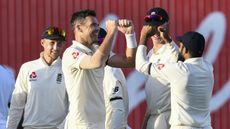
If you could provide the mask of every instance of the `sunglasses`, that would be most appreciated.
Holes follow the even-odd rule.
[[[56,29],[57,32],[58,30],[58,34],[64,37],[66,36],[66,34],[64,30],[60,28],[52,27],[50,27],[47,31],[47,32],[49,36],[54,34]]]
[[[147,22],[156,21],[161,22],[163,19],[163,17],[157,14],[152,14],[154,15],[148,15],[144,17],[144,20]]]

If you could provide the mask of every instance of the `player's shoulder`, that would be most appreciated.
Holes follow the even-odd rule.
[[[183,61],[179,61],[175,63],[172,64],[174,64],[173,68],[174,66],[175,71],[179,72],[183,75],[187,75],[191,73],[189,72],[191,72],[188,64]]]
[[[39,61],[40,63],[40,57],[39,59],[28,61],[22,64],[22,66],[29,66],[37,64]]]
[[[80,48],[71,46],[67,48],[63,54],[62,61],[62,63],[66,63],[64,62],[77,59],[82,55],[86,55],[84,53]]]
[[[42,63],[40,63],[41,61],[40,57],[39,59],[28,61],[22,64],[20,69],[29,69],[33,67],[36,67]]]
[[[81,50],[78,46],[74,45],[72,45],[67,48],[65,48],[67,49],[63,52],[66,53],[73,51],[81,51]]]
[[[159,70],[164,70],[173,72],[174,71],[175,72],[186,73],[190,70],[188,70],[188,66],[183,62],[181,61],[177,61],[179,62],[174,62],[160,63],[156,65]]]

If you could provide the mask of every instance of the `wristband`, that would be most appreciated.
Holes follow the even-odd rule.
[[[135,33],[131,34],[125,34],[126,42],[127,48],[136,48],[137,46],[136,38]]]

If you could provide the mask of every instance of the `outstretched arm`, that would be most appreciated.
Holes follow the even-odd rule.
[[[82,59],[80,65],[81,68],[84,69],[89,69],[98,68],[102,66],[104,64],[108,57],[110,53],[113,39],[117,30],[117,25],[116,21],[112,20],[107,20],[106,23],[107,34],[104,40],[96,52],[91,56],[88,55],[83,58]]]
[[[127,67],[134,67],[135,65],[135,59],[136,49],[137,45],[136,40],[134,29],[134,27],[132,21],[124,19],[120,19],[122,20],[118,20],[118,30],[125,35],[126,41],[126,46],[127,46],[126,50],[126,54],[124,55],[117,55],[119,54],[114,55],[108,60],[107,64],[113,67],[118,67],[122,68]]]

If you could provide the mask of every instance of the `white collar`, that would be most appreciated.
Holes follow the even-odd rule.
[[[72,42],[74,46],[75,47],[79,47],[79,48],[84,50],[88,53],[92,53],[92,50],[81,43],[75,40],[72,40]]]
[[[59,55],[56,60],[54,60],[50,66],[53,66],[58,65],[56,66],[61,65],[61,59]],[[48,66],[48,65],[44,59],[43,56],[43,51],[40,55],[39,61],[40,60],[44,65]]]
[[[184,63],[194,63],[203,61],[203,57],[197,57],[195,58],[190,58],[185,60]]]

